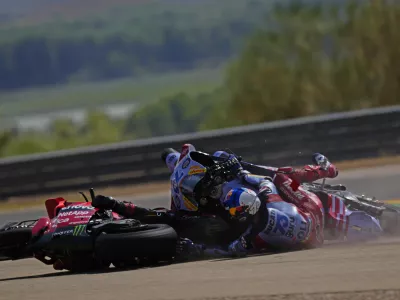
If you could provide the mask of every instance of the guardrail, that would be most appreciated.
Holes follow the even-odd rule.
[[[160,158],[161,150],[168,147],[179,149],[183,143],[190,142],[203,151],[213,151],[220,149],[229,148],[249,161],[277,166],[309,164],[311,153],[320,151],[334,161],[345,160],[400,154],[400,106],[383,108],[372,109],[302,118],[212,131],[147,139],[102,146],[82,148],[68,151],[58,151],[45,154],[16,157],[0,160],[0,199],[6,199],[12,196],[21,196],[29,194],[38,194],[59,192],[65,190],[85,189],[89,187],[144,183],[168,180],[169,175],[168,171]]]

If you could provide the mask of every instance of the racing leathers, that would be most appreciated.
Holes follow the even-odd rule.
[[[291,167],[277,168],[267,168],[269,176],[257,176],[240,169],[236,178],[223,184],[220,202],[229,210],[239,205],[238,200],[242,193],[252,194],[260,199],[261,204],[256,214],[250,218],[248,230],[228,246],[228,254],[243,255],[252,250],[258,251],[264,248],[312,248],[320,246],[324,241],[324,216],[323,205],[317,196],[302,189],[299,185],[304,182],[311,182],[321,178],[335,178],[338,174],[337,169],[322,154],[315,154],[312,159],[316,165],[309,165],[297,170]],[[222,250],[218,251],[203,246],[202,250],[212,254],[224,254]]]

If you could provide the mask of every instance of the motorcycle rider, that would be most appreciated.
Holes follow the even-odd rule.
[[[187,239],[181,241],[182,250],[193,252],[200,255],[206,254],[213,255],[244,255],[253,248],[258,249],[273,246],[292,246],[301,244],[305,248],[320,246],[324,242],[323,234],[324,222],[323,207],[318,197],[301,189],[300,183],[309,182],[328,177],[333,178],[339,175],[336,167],[332,164],[321,154],[314,154],[313,159],[315,165],[310,165],[300,169],[295,169],[290,167],[280,168],[266,168],[271,176],[257,176],[245,171],[237,158],[223,151],[218,151],[212,156],[195,150],[193,145],[185,144],[180,154],[172,149],[165,150],[162,157],[171,172],[171,212],[191,212],[202,211],[210,203],[217,201],[228,211],[226,215],[247,225],[247,230],[224,249],[194,243]],[[97,196],[92,206],[111,209],[124,216],[138,218],[147,214],[151,214],[151,210],[140,207],[128,202],[117,201],[109,197]],[[217,158],[221,158],[220,162],[214,163]],[[185,175],[184,169],[188,170]]]
[[[302,189],[299,183],[306,182],[311,182],[321,178],[335,178],[338,174],[337,168],[322,155],[317,153],[313,157],[314,165],[309,165],[297,170],[290,167],[278,168],[269,167],[263,168],[264,173],[270,173],[265,177],[253,175],[243,169],[238,160],[233,156],[223,151],[217,151],[213,157],[219,156],[226,159],[222,169],[228,167],[234,174],[233,179],[221,183],[211,184],[212,188],[206,188],[205,197],[218,198],[223,206],[228,209],[233,218],[250,224],[249,229],[238,239],[229,245],[228,252],[232,254],[245,254],[250,248],[280,247],[285,246],[290,248],[301,245],[302,248],[317,247],[323,243],[324,213],[322,203],[317,196]],[[169,169],[175,171],[183,166],[181,162],[188,153],[193,151],[191,157],[199,162],[198,154],[192,145],[184,145],[181,156],[170,148],[169,154],[164,156]],[[208,179],[202,178],[194,188],[181,197],[187,202],[190,198],[196,198],[194,203],[206,202],[198,187],[209,186]],[[187,188],[184,178],[180,183],[180,190],[176,189],[175,194]],[[172,175],[172,185],[177,186],[177,183]],[[211,167],[204,176],[206,178],[208,174],[213,172]],[[200,162],[205,163],[206,159],[201,157]],[[179,200],[174,203],[181,206]],[[207,177],[213,177],[212,173]],[[213,176],[218,178],[220,174]],[[174,199],[180,199],[175,195]],[[211,249],[212,254],[216,250]]]

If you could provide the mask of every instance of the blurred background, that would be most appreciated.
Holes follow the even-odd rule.
[[[0,0],[0,157],[43,152],[157,136],[227,127],[317,114],[391,105],[400,103],[400,6],[398,1],[370,0],[347,1],[342,0],[57,0]]]

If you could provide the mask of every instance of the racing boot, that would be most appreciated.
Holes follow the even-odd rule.
[[[301,183],[309,182],[313,182],[320,179],[327,178],[334,178],[338,176],[339,172],[335,165],[329,162],[329,161],[323,154],[315,153],[312,158],[314,165],[307,165],[299,169],[291,167],[279,167],[277,173],[281,173],[287,175],[293,180],[292,184],[292,188],[296,191]]]
[[[109,210],[111,210],[116,213],[124,217],[129,218],[141,218],[146,216],[150,214],[152,210],[138,206],[130,202],[122,201],[115,200],[113,197],[109,197],[101,195],[97,195],[93,201],[92,204],[93,207]]]

